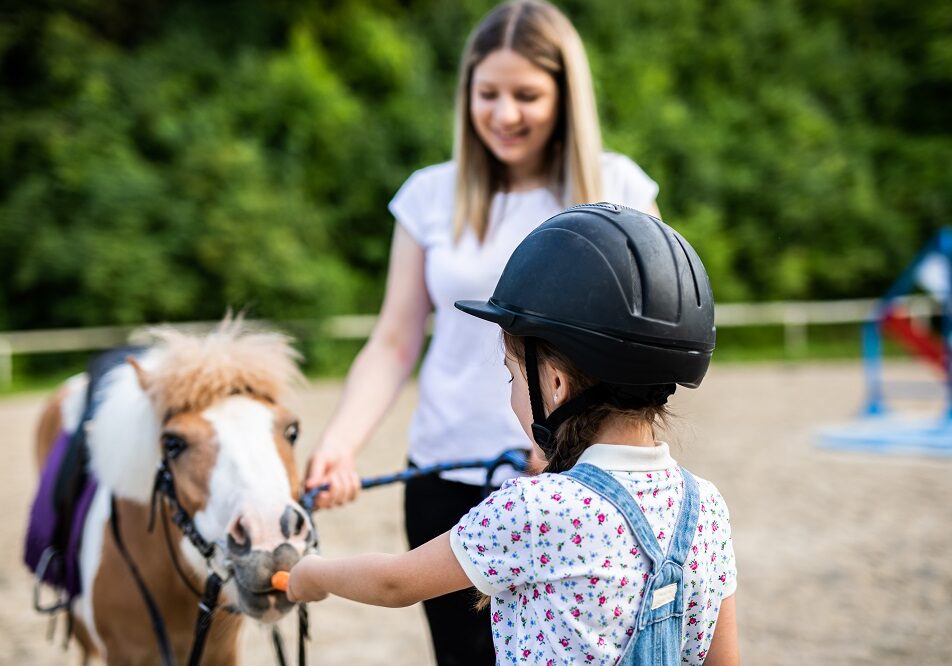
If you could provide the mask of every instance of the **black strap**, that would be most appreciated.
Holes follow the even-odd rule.
[[[531,428],[533,437],[544,453],[550,454],[553,447],[553,430],[547,427],[543,401],[541,393],[535,339],[527,336],[524,340],[525,363],[528,389],[533,420]]]
[[[198,606],[199,610],[196,622],[195,634],[188,662],[189,666],[198,666],[200,662],[209,629],[210,629],[222,585],[222,579],[214,572],[209,575],[206,581],[204,594]]]
[[[152,492],[149,523],[149,532],[154,528],[156,503],[164,496],[172,510],[172,521],[207,561],[214,553],[214,545],[206,540],[198,531],[191,517],[178,501],[174,479],[167,456],[163,455],[162,459],[157,469]]]
[[[121,537],[115,496],[113,494],[110,498],[111,509],[110,524],[113,537],[118,549],[129,569],[147,607],[155,636],[157,640],[161,659],[163,666],[174,666],[174,658],[169,639],[157,606],[152,596],[149,592],[138,570],[125,547]]]
[[[298,604],[298,618],[299,622],[298,643],[298,662],[299,666],[306,666],[307,653],[306,652],[306,643],[310,639],[309,632],[309,625],[308,612],[306,603],[302,602]],[[286,653],[283,638],[276,624],[272,628],[272,641],[279,666],[286,666]]]
[[[309,629],[309,622],[308,611],[306,603],[302,602],[298,604],[299,627],[298,644],[298,660],[299,666],[306,666],[306,643],[310,640]]]
[[[287,662],[286,662],[284,642],[281,634],[276,624],[272,626],[272,641],[279,666],[286,666]]]
[[[185,573],[179,561],[175,548],[172,543],[165,506],[165,502],[161,498],[159,499],[160,505],[161,518],[164,534],[164,538],[170,558],[180,578],[189,590],[198,598],[202,598],[202,594],[197,590]]]
[[[533,420],[532,427],[533,438],[547,456],[554,450],[554,433],[569,418],[584,411],[593,406],[606,403],[626,409],[632,409],[664,405],[670,395],[675,392],[676,384],[619,386],[602,383],[595,384],[561,405],[546,417],[540,383],[536,343],[535,338],[525,337],[524,342],[526,374]]]
[[[583,411],[591,406],[605,401],[607,394],[610,390],[606,384],[598,384],[587,389],[577,396],[564,403],[546,417],[540,383],[536,344],[536,339],[527,336],[524,341],[526,374],[533,420],[532,427],[533,438],[547,457],[552,453],[555,445],[554,434],[562,423],[570,417]]]

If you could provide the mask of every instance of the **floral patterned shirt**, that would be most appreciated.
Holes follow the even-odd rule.
[[[450,544],[464,571],[477,589],[491,597],[491,621],[497,660],[505,664],[616,664],[632,634],[650,564],[620,513],[611,503],[569,477],[557,473],[511,479],[465,515],[450,532]],[[686,607],[683,624],[682,664],[702,664],[709,648],[722,599],[732,595],[736,588],[736,571],[728,511],[722,496],[713,484],[698,477],[700,496],[699,521],[684,569]],[[594,444],[579,459],[610,472],[637,499],[664,552],[679,513],[684,480],[665,443],[652,447]]]

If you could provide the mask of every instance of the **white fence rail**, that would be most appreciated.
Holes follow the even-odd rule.
[[[800,351],[807,346],[807,326],[863,322],[867,320],[878,303],[877,298],[833,301],[796,301],[753,303],[730,303],[717,305],[716,324],[719,328],[772,325],[783,326],[785,345],[788,352]],[[115,326],[81,328],[0,332],[0,388],[9,386],[12,381],[12,359],[13,355],[99,350],[125,344],[146,341],[147,326]],[[318,330],[331,339],[363,339],[368,337],[376,321],[376,315],[348,315],[331,317],[325,320],[296,320],[278,323],[276,325],[299,330]],[[913,317],[928,316],[939,313],[939,305],[929,297],[919,296],[899,299]],[[190,322],[175,324],[175,328],[198,331],[211,329],[218,322]]]

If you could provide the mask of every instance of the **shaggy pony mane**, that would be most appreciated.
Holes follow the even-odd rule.
[[[291,345],[291,338],[281,333],[251,327],[239,316],[227,315],[211,333],[201,336],[184,333],[167,326],[154,327],[148,333],[157,340],[153,350],[157,353],[158,363],[147,371],[146,390],[161,415],[186,411],[201,411],[227,395],[248,394],[278,403],[295,388],[305,383],[298,366],[300,355]]]

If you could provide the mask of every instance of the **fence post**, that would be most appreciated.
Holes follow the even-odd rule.
[[[785,351],[788,357],[793,356],[794,352],[798,354],[806,351],[807,347],[807,317],[805,312],[802,308],[792,305],[788,305],[783,315],[784,337]]]
[[[12,357],[12,347],[8,341],[4,338],[0,337],[0,388],[7,389],[12,385],[13,380]]]

